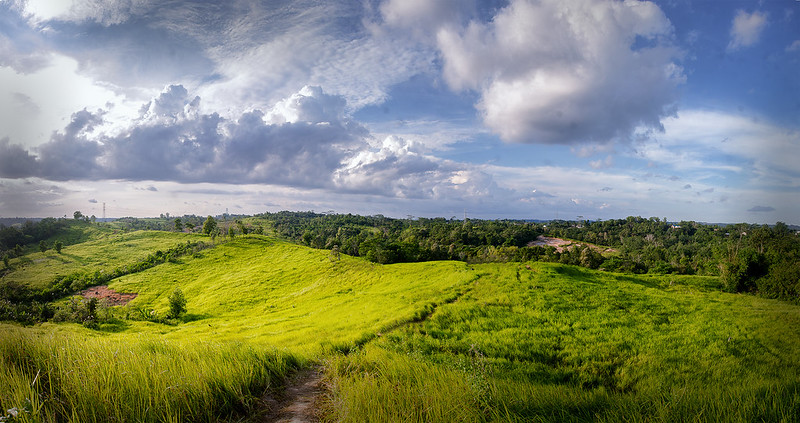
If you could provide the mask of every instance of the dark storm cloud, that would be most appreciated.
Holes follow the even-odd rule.
[[[4,138],[0,140],[0,177],[7,178],[23,178],[33,176],[38,173],[38,164],[35,157],[20,146],[10,144],[9,138]]]
[[[72,119],[63,132],[57,132],[51,137],[50,141],[38,147],[38,176],[52,180],[84,179],[94,177],[100,170],[96,161],[101,153],[101,145],[96,141],[88,139],[87,135],[94,127],[102,122],[102,112],[93,113],[84,109],[72,115]]]
[[[776,209],[770,206],[755,206],[747,210],[749,212],[771,212],[776,210]]]

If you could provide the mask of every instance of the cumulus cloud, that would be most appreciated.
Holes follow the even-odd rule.
[[[265,111],[257,109],[243,113],[236,119],[226,119],[216,113],[200,113],[200,97],[191,95],[182,85],[171,85],[141,107],[139,116],[127,127],[112,134],[103,131],[104,110],[76,112],[63,130],[55,132],[47,143],[29,151],[4,139],[0,143],[0,177],[12,178],[39,177],[54,180],[116,179],[120,180],[233,183],[260,183],[303,188],[322,188],[340,192],[374,194],[407,198],[443,198],[455,195],[475,196],[498,190],[491,178],[478,170],[425,155],[422,144],[393,135],[377,142],[367,129],[349,118],[344,97],[327,94],[319,87],[305,87]],[[152,185],[145,189],[156,191]]]
[[[456,90],[477,90],[482,97],[477,107],[482,113],[485,124],[507,141],[535,143],[554,143],[603,142],[619,138],[626,139],[638,125],[661,129],[661,118],[673,114],[677,86],[684,82],[683,70],[677,63],[682,53],[672,45],[672,25],[659,8],[651,2],[583,1],[571,2],[514,0],[488,23],[472,22],[463,28],[442,27],[437,34],[437,41],[444,63],[444,76],[449,85]]]
[[[10,144],[9,138],[0,139],[0,177],[7,178],[22,178],[32,176],[38,172],[38,164],[34,155],[32,155],[21,146]]]
[[[759,41],[761,34],[768,23],[767,14],[756,11],[752,13],[748,13],[742,10],[739,10],[733,20],[730,35],[731,39],[728,48],[731,51],[754,45]]]
[[[793,43],[788,46],[787,46],[785,50],[788,52],[795,52],[800,51],[800,40],[795,40]]]
[[[476,168],[441,160],[425,154],[420,144],[395,136],[387,136],[378,146],[360,151],[345,162],[343,167],[335,172],[334,180],[338,188],[350,192],[389,195],[402,198],[432,198],[436,199],[455,198],[473,198],[492,195],[498,193],[500,189],[489,175]]]

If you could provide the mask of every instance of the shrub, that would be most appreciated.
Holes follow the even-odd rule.
[[[182,314],[186,312],[186,300],[180,288],[176,288],[173,292],[169,297],[170,311],[170,317],[177,319]]]

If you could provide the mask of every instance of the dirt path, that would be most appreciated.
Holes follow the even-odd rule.
[[[283,423],[305,423],[318,422],[317,409],[317,404],[323,392],[321,381],[322,376],[318,367],[299,372],[290,379],[284,392],[277,398],[265,398],[265,402],[272,411],[264,417],[264,422]]]

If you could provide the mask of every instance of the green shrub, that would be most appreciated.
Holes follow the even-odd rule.
[[[177,319],[182,314],[186,312],[186,300],[180,288],[176,288],[169,297],[170,311],[170,317]]]

